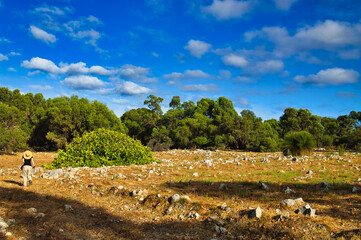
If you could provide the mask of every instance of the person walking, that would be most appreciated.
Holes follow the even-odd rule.
[[[25,186],[26,188],[28,181],[30,186],[31,184],[32,186],[32,168],[35,168],[34,160],[33,159],[33,155],[31,151],[28,150],[24,152],[23,157],[22,175],[23,177],[23,186]]]

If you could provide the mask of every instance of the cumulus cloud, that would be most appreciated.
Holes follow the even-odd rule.
[[[49,73],[60,73],[60,68],[53,63],[52,61],[45,59],[37,57],[33,58],[30,61],[26,60],[21,64],[22,67],[30,69],[39,70]]]
[[[30,88],[34,90],[35,90],[45,91],[50,90],[54,88],[48,85],[29,85]]]
[[[6,60],[8,60],[8,57],[0,53],[0,62]]]
[[[98,89],[103,87],[107,84],[96,77],[89,76],[85,75],[78,75],[76,76],[72,76],[65,78],[63,82],[67,87],[75,89],[83,90],[87,90]]]
[[[54,74],[72,75],[87,74],[94,74],[98,75],[107,76],[114,74],[114,71],[108,70],[103,67],[99,66],[93,66],[89,68],[87,68],[85,63],[81,62],[68,64],[66,63],[60,63],[59,66],[58,66],[51,61],[49,60],[38,57],[34,57],[30,61],[26,60],[22,62],[22,67],[35,70],[39,70],[47,73]]]
[[[240,98],[240,100],[239,98],[237,102],[243,107],[247,107],[250,106],[250,105],[248,100],[244,98]]]
[[[129,81],[123,81],[122,83],[118,84],[118,86],[116,88],[116,93],[120,94],[121,95],[133,95],[148,94],[152,92],[152,90],[148,88],[141,86],[133,82]]]
[[[112,103],[123,105],[121,104],[128,104],[129,102],[129,100],[125,99],[114,99],[110,100],[112,101]]]
[[[224,1],[218,0],[214,0],[212,4],[208,6],[205,6],[201,7],[202,12],[208,15],[210,15],[214,17],[219,20],[226,20],[231,19],[240,18],[246,13],[251,11],[254,4],[250,1],[225,0]]]
[[[37,27],[32,25],[33,26],[30,26],[29,30],[33,36],[35,38],[44,42],[48,44],[53,43],[57,40],[55,36],[55,35],[47,33],[47,32]]]
[[[54,6],[49,6],[45,5],[41,7],[36,7],[34,10],[34,12],[39,13],[43,13],[55,15],[63,16],[67,14],[67,12],[70,12],[70,9],[66,7],[62,9],[58,7]]]
[[[248,42],[255,38],[264,38],[275,44],[275,53],[281,57],[286,56],[286,57],[301,51],[316,50],[320,49],[325,50],[335,50],[333,51],[344,50],[345,47],[360,48],[361,44],[361,23],[351,24],[351,23],[329,20],[317,23],[313,26],[306,26],[297,30],[295,35],[291,36],[286,28],[280,27],[265,27],[260,30],[245,33],[245,37]]]
[[[282,10],[289,10],[292,5],[293,4],[297,1],[299,0],[274,0],[275,3],[277,7],[278,8]]]
[[[188,84],[190,85],[186,85],[180,86],[180,90],[186,92],[215,92],[219,91],[219,89],[217,85],[213,84]]]
[[[242,56],[231,53],[232,54],[228,54],[222,57],[222,60],[225,65],[236,67],[240,67],[240,68],[244,67],[248,65],[248,61]]]
[[[261,73],[274,73],[282,71],[284,68],[284,63],[280,60],[268,60],[264,61],[261,61],[256,63],[255,66],[255,71],[259,71]]]
[[[247,83],[251,83],[255,82],[254,80],[248,77],[244,76],[236,76],[238,77],[234,78],[234,81],[239,82]]]
[[[195,57],[200,58],[207,52],[211,49],[212,45],[202,41],[196,40],[189,40],[187,46],[184,47],[185,49],[190,51],[191,55]]]
[[[358,79],[360,75],[357,71],[351,69],[335,68],[332,68],[328,69],[319,71],[317,74],[312,74],[308,76],[304,76],[300,75],[294,77],[294,81],[302,83],[309,83],[320,86],[335,85],[340,85],[350,83],[354,83],[358,82]]]
[[[10,67],[9,66],[8,71],[15,72],[16,72],[16,69],[12,67]]]
[[[156,78],[148,77],[148,76],[150,73],[150,68],[146,68],[138,66],[136,66],[129,64],[125,64],[127,65],[124,65],[117,70],[116,71],[120,78],[128,80],[135,80],[139,81],[143,83],[153,83],[158,81],[158,79]]]
[[[206,73],[201,70],[186,70],[184,73],[174,72],[170,74],[167,74],[163,75],[164,78],[170,80],[180,80],[199,79],[212,78],[212,76],[211,75]]]
[[[71,36],[75,39],[83,39],[87,40],[84,42],[93,46],[97,46],[97,41],[101,36],[100,32],[98,32],[92,29],[88,30],[75,32],[71,32],[70,35]]]

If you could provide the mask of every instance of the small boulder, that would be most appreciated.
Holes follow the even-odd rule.
[[[312,207],[308,204],[306,205],[305,205],[296,210],[295,213],[299,214],[308,215],[311,217],[315,217],[315,214],[316,210],[311,208]]]
[[[250,210],[249,217],[250,218],[260,218],[262,215],[262,209],[259,207],[257,207],[257,208],[251,211]]]

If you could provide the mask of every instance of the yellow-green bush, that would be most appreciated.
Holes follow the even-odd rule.
[[[100,128],[92,132],[85,134],[81,137],[77,138],[63,150],[59,150],[59,154],[49,166],[44,166],[49,168],[72,167],[80,167],[84,166],[93,167],[107,166],[116,165],[147,164],[155,161],[152,155],[150,148],[142,145],[140,141],[132,139],[132,138],[122,133],[107,129]]]

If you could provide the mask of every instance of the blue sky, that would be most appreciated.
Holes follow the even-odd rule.
[[[13,90],[20,89],[22,93],[41,92],[45,98],[76,95],[104,103],[119,116],[130,109],[144,106],[143,102],[150,93],[163,98],[162,110],[167,112],[170,99],[176,95],[181,96],[181,102],[191,100],[195,102],[206,97],[214,99],[224,96],[232,100],[237,112],[248,108],[264,119],[279,118],[286,107],[307,108],[315,115],[334,117],[348,113],[352,110],[360,111],[361,101],[360,81],[361,65],[361,2],[357,0],[252,0],[136,0],[132,1],[64,0],[40,1],[10,0],[0,0],[0,86]]]

